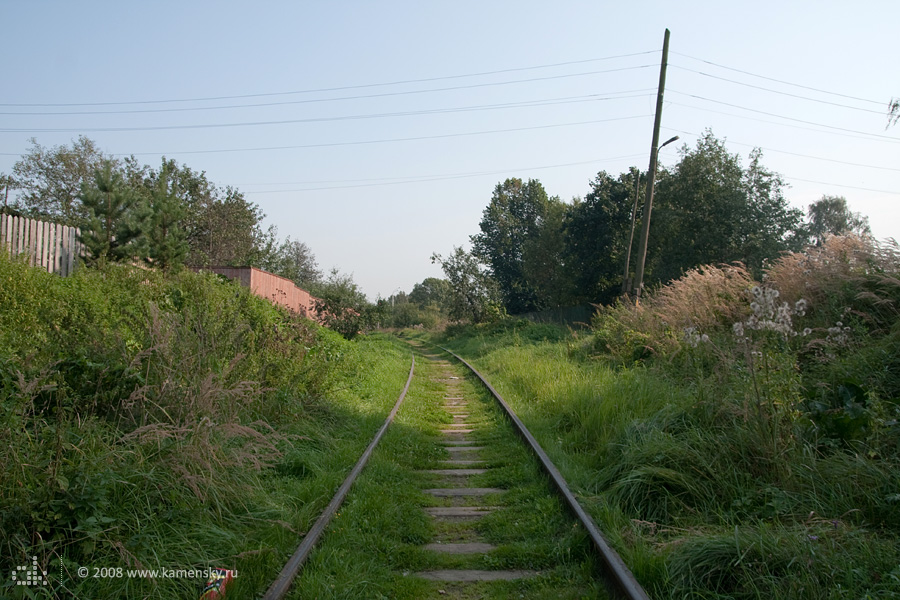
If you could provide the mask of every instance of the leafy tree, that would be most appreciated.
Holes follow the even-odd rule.
[[[648,269],[653,280],[665,282],[679,276],[688,269],[703,264],[743,262],[754,272],[760,272],[764,258],[774,258],[781,252],[795,247],[798,239],[794,234],[802,225],[801,211],[789,208],[783,194],[784,184],[780,176],[765,169],[761,163],[761,153],[756,149],[751,155],[751,166],[745,171],[738,155],[729,153],[724,144],[708,131],[698,141],[694,150],[683,146],[681,159],[674,169],[662,171],[658,185],[651,234],[653,242],[648,251]]]
[[[803,214],[801,210],[789,206],[783,191],[786,185],[782,177],[764,167],[761,162],[762,150],[756,147],[750,153],[750,164],[744,173],[743,184],[747,199],[747,206],[736,243],[741,250],[741,261],[755,273],[760,276],[764,260],[777,258],[783,251],[800,251],[804,245]]]
[[[566,239],[565,258],[577,292],[576,299],[581,302],[606,302],[612,299],[620,289],[631,224],[631,215],[634,202],[634,174],[625,172],[616,178],[602,170],[591,183],[591,190],[584,200],[573,205],[565,222]]]
[[[829,235],[839,235],[854,234],[862,236],[871,234],[868,218],[860,213],[850,211],[845,198],[841,196],[834,196],[824,195],[821,199],[809,205],[808,210],[809,223],[808,230],[813,242],[817,246],[821,246]]]
[[[117,163],[100,151],[95,142],[83,135],[72,142],[71,147],[65,145],[48,148],[40,145],[35,138],[30,139],[31,148],[13,167],[13,174],[21,191],[16,203],[28,213],[38,218],[62,221],[66,224],[80,226],[88,217],[88,210],[80,204],[80,196],[83,184],[91,184],[96,170],[103,168],[103,162]]]
[[[480,224],[481,233],[471,236],[472,254],[488,266],[499,287],[506,310],[514,314],[538,309],[538,295],[528,281],[524,271],[524,250],[526,240],[538,233],[540,221],[545,217],[549,201],[546,191],[538,180],[529,180],[524,183],[519,178],[511,178],[496,186],[489,204],[485,209]]]
[[[95,170],[93,182],[83,184],[81,193],[78,198],[85,211],[86,217],[79,239],[85,245],[86,263],[103,265],[107,260],[116,261],[139,256],[142,251],[139,245],[140,237],[146,228],[147,209],[133,189],[124,184],[122,173],[117,169],[112,161],[105,161],[100,169]]]
[[[420,283],[415,284],[409,295],[409,302],[415,304],[421,309],[425,309],[431,306],[437,307],[442,312],[449,314],[451,299],[451,289],[450,284],[446,279],[432,278],[426,278]]]
[[[453,253],[446,258],[436,253],[431,256],[432,262],[440,265],[448,281],[450,290],[450,305],[449,316],[454,319],[479,323],[492,320],[502,315],[503,311],[501,303],[499,287],[494,279],[484,271],[477,258],[460,247],[455,247]]]
[[[730,154],[723,143],[708,132],[698,140],[694,150],[683,145],[681,160],[672,171],[661,170],[656,193],[656,202],[651,225],[651,249],[648,244],[647,270],[656,281],[667,281],[679,277],[683,271],[697,265],[725,263],[738,259],[737,242],[742,222],[746,220],[746,196],[742,187],[743,173],[739,156]]]
[[[314,254],[307,244],[288,237],[272,251],[263,253],[265,256],[261,264],[262,268],[293,281],[300,287],[307,289],[321,280],[322,274],[318,267]],[[273,235],[277,232],[273,230]]]
[[[265,235],[260,225],[265,215],[256,204],[247,201],[239,190],[228,186],[218,191],[217,195],[205,209],[204,220],[207,228],[198,235],[199,246],[205,254],[209,265],[246,265],[257,266],[263,258],[261,250]]]
[[[572,288],[571,275],[567,272],[566,253],[565,223],[570,207],[554,196],[548,200],[545,213],[538,223],[537,230],[524,240],[522,270],[528,285],[536,295],[536,306],[541,309],[554,308],[566,305],[572,301]]]
[[[365,295],[353,280],[351,275],[342,274],[336,269],[332,269],[327,279],[315,285],[311,291],[316,298],[316,308],[324,324],[348,339],[352,339],[364,330],[373,326],[375,318],[380,314],[381,309],[377,310],[368,301]]]

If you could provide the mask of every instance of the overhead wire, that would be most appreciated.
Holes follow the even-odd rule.
[[[111,111],[80,111],[58,112],[0,112],[0,115],[9,116],[67,116],[90,115],[139,114],[186,112],[238,109],[320,103],[350,100],[378,98],[382,97],[467,89],[472,86],[459,86],[447,88],[440,88],[392,93],[299,100],[263,103],[215,106],[171,108],[165,109],[150,109]],[[654,90],[654,87],[616,92],[610,92],[596,95],[606,95],[627,94]],[[502,85],[536,81],[541,79],[506,81],[482,85]],[[600,72],[591,72],[590,74],[596,74]],[[575,76],[580,74],[567,75]]]
[[[869,99],[826,90],[770,77],[731,67],[672,50],[671,54],[681,56],[720,68],[774,82],[834,96],[875,104],[883,106],[884,102]]]
[[[828,134],[867,140],[868,141],[890,143],[900,143],[900,139],[887,136],[882,136],[851,130],[847,130],[822,124],[812,123],[811,124],[828,129],[833,129],[837,131],[831,131],[778,122],[744,115],[739,115],[727,112],[707,108],[703,108],[689,104],[667,101],[668,104],[679,106],[710,113],[719,114],[736,118],[760,122],[798,129]],[[773,116],[790,120],[797,120],[769,113],[763,113]],[[853,133],[844,132],[849,131]]]
[[[511,102],[489,105],[480,105],[383,113],[375,113],[326,117],[314,117],[299,119],[202,124],[149,126],[139,127],[101,127],[79,128],[0,128],[0,132],[34,133],[111,132],[146,131],[223,128],[327,122],[426,115],[514,108],[523,108],[596,101],[626,99],[648,96],[653,94],[638,94],[619,96],[596,96],[592,94],[537,101]]]
[[[258,190],[244,191],[245,194],[266,194],[287,193],[371,187],[450,180],[514,172],[524,172],[559,168],[634,158],[645,157],[644,153],[548,165],[509,169],[498,169],[483,171],[427,176],[415,176],[407,177],[367,179],[354,181],[328,181],[260,184],[243,184],[247,185],[296,185],[328,183],[342,183],[342,185],[292,189],[266,190]]]
[[[495,104],[301,119],[145,127],[6,129],[1,132],[153,131],[157,130],[255,126],[381,118],[543,106],[639,97],[650,94],[626,95],[636,92],[648,92],[651,88],[635,90]],[[620,68],[496,82],[485,82],[457,86],[379,93],[220,106],[57,112],[4,112],[0,115],[75,116],[203,111],[305,104],[419,94],[550,80],[648,68],[656,65],[639,65]],[[6,107],[73,107],[124,106],[195,102],[296,95],[422,83],[525,71],[652,54],[659,51],[647,51],[599,58],[465,74],[377,83],[293,91],[193,98],[92,103],[0,104]],[[523,127],[408,137],[294,145],[167,152],[166,155],[176,155],[268,151],[362,145],[450,138],[586,125],[649,117],[653,115],[633,115],[624,117]],[[775,118],[820,128],[816,129],[712,110],[676,102],[667,103],[697,110],[806,130],[884,142],[900,143],[900,138],[854,130],[796,118],[670,89],[673,93]],[[724,77],[678,65],[671,66],[716,80],[795,98],[869,113],[882,114],[877,111],[791,93]],[[487,171],[433,177],[385,178],[384,182],[286,190],[257,191],[249,193],[274,193],[409,183],[492,174],[505,171]],[[677,52],[672,53],[720,68],[769,81],[861,102],[883,104],[876,101],[785,81],[716,63]],[[900,169],[851,162],[762,147],[766,151],[780,153],[845,165],[891,171]],[[785,179],[892,194],[898,193],[784,176]],[[537,169],[589,164],[597,161],[581,162],[530,168]],[[143,152],[113,155],[118,156],[160,154]],[[666,127],[665,129],[692,135],[696,134]],[[0,153],[4,156],[19,156],[13,153]]]
[[[869,164],[852,162],[805,154],[766,147],[758,145],[738,142],[728,138],[725,143],[754,148],[758,148],[767,152],[772,152],[799,157],[852,166],[882,170],[900,172],[900,168],[895,168]],[[685,135],[700,137],[697,133],[669,127],[662,127],[664,130]]]
[[[900,191],[894,190],[883,190],[857,186],[853,186],[842,184],[800,178],[787,175],[783,175],[785,180],[800,181],[807,183],[811,183],[842,188],[886,194],[900,196]]]
[[[873,134],[857,130],[848,129],[796,118],[777,114],[766,111],[751,108],[736,104],[713,99],[698,95],[677,91],[679,90],[666,90],[677,94],[709,102],[756,113],[791,121],[835,130],[850,133],[886,140],[896,143],[900,143],[900,138],[878,134]]]
[[[63,107],[86,106],[116,106],[211,101],[307,94],[412,84],[483,76],[565,66],[618,59],[658,53],[659,49],[647,51],[547,64],[462,74],[386,82],[279,92],[272,92],[236,95],[225,95],[191,98],[109,102],[79,103],[0,103],[0,106],[13,107]]]
[[[673,64],[667,65],[673,67],[714,79],[723,81],[755,89],[786,96],[824,104],[874,114],[883,115],[884,111],[862,108],[845,104],[819,99],[765,87],[718,76]]]
[[[120,153],[111,156],[176,155],[205,154],[244,152],[286,150],[349,146],[428,140],[433,139],[443,139],[481,135],[548,129],[564,127],[589,125],[603,123],[629,120],[650,118],[653,114],[647,114],[613,118],[523,127],[432,135],[343,142],[332,142],[309,144],[257,147],[181,151],[161,153],[155,152]]]

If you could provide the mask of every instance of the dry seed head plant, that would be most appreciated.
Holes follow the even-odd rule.
[[[900,250],[894,240],[878,242],[870,238],[850,236],[831,236],[820,247],[812,246],[801,252],[788,253],[773,262],[766,272],[766,283],[779,290],[786,301],[795,302],[803,297],[813,304],[819,304],[832,294],[839,293],[844,286],[859,286],[858,291],[863,291],[862,285],[868,277],[881,273],[896,273],[900,262]]]

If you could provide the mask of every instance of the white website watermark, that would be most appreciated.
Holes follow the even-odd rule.
[[[38,566],[38,561],[36,556],[32,556],[32,565],[17,566],[15,570],[12,574],[12,580],[16,585],[33,586],[45,586],[49,584],[47,577],[47,572],[42,570]]]
[[[89,567],[81,566],[76,571],[79,578],[133,578],[156,579],[212,579],[220,576],[226,570],[215,568],[196,568],[184,569],[178,568],[134,569],[119,567]],[[237,570],[228,570],[232,578],[237,577]]]
[[[203,568],[173,568],[163,567],[152,569],[143,568],[138,569],[119,567],[94,567],[80,566],[74,571],[78,578],[109,579],[134,578],[147,579],[198,579],[206,582],[206,586],[220,588],[238,576],[238,570],[207,567]],[[17,566],[10,576],[14,585],[27,586],[45,586],[49,585],[48,573],[39,567],[37,556],[33,556],[31,565]],[[61,567],[59,577],[60,582],[66,580]]]

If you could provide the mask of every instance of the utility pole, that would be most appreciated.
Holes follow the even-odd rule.
[[[648,174],[646,197],[643,213],[643,219],[641,239],[639,248],[640,252],[638,260],[634,287],[635,291],[635,304],[639,303],[643,285],[643,279],[646,257],[651,213],[657,164],[659,137],[663,104],[670,32],[666,28],[664,38],[655,117]]]
[[[639,200],[639,190],[640,174],[639,169],[634,168],[635,183],[634,192],[634,200],[631,218],[631,224],[629,241],[626,252],[626,258],[624,271],[622,288],[621,293],[626,296],[631,290],[629,284],[630,260],[633,243],[635,223],[636,219],[636,213]]]

